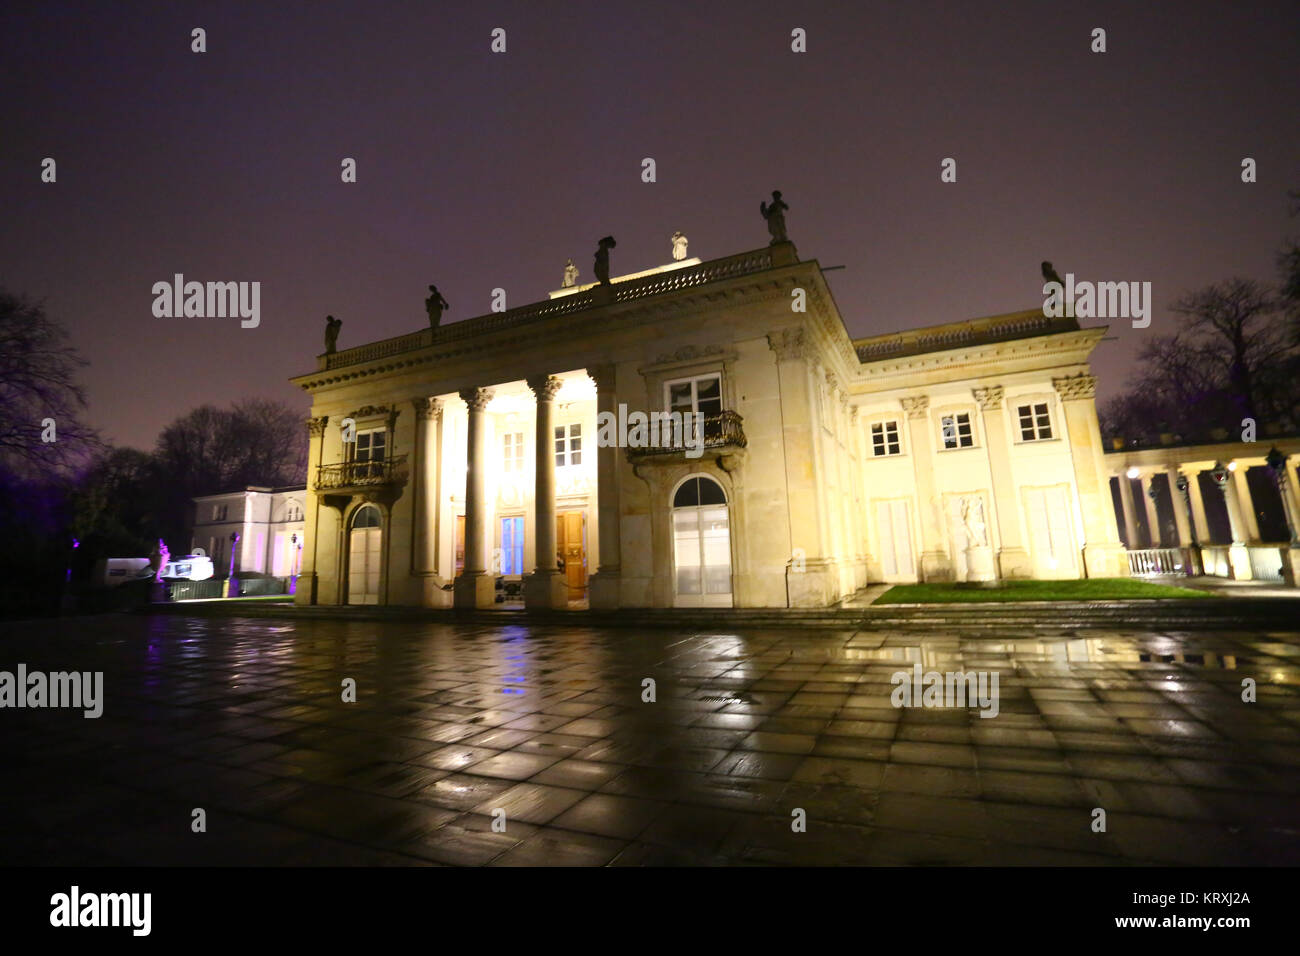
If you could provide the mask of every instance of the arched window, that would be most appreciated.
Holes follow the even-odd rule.
[[[374,505],[365,505],[356,511],[352,518],[349,540],[348,604],[379,604],[382,554],[382,515],[379,508]]]
[[[674,550],[674,602],[676,606],[730,606],[732,601],[729,516],[725,492],[718,483],[707,477],[696,476],[687,479],[677,489],[672,498],[672,519]]]

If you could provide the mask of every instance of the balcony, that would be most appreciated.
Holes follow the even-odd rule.
[[[744,448],[748,445],[742,426],[743,418],[737,413],[729,409],[716,414],[703,416],[693,427],[703,430],[702,453],[712,452],[716,455]],[[687,442],[685,432],[680,428],[670,430],[665,429],[657,435],[651,433],[652,445],[627,449],[630,459],[639,460],[652,456],[681,455],[701,447],[698,441]]]
[[[387,488],[404,484],[407,478],[407,454],[376,461],[347,461],[319,466],[315,488],[318,493],[338,493]]]

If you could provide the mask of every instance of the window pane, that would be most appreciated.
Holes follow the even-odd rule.
[[[669,398],[670,410],[692,409],[691,382],[673,384],[669,386]]]

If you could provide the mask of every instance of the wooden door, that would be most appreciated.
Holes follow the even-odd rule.
[[[585,515],[579,511],[557,513],[557,549],[564,562],[564,570],[571,600],[581,599],[585,596],[586,582]]]

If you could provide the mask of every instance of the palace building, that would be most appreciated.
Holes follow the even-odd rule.
[[[292,380],[312,395],[311,442],[298,603],[484,607],[518,595],[528,607],[822,607],[834,605],[869,583],[1123,576],[1130,566],[1118,536],[1088,357],[1107,330],[1032,310],[854,340],[849,335],[818,262],[801,259],[783,235],[761,249],[709,261],[691,259],[589,285],[566,285],[544,301],[319,356],[316,370]],[[655,430],[620,429],[616,444],[601,421],[632,422],[656,412],[691,412],[690,424]]]

